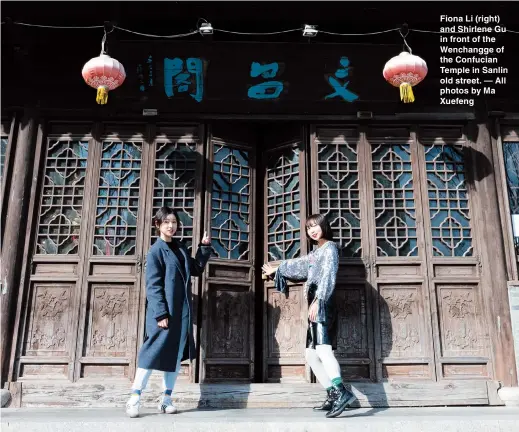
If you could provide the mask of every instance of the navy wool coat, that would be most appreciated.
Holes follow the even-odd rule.
[[[193,360],[196,354],[193,333],[193,317],[190,276],[201,276],[210,257],[212,249],[210,245],[207,246],[200,244],[195,258],[191,257],[185,247],[177,242],[185,262],[184,276],[180,269],[180,262],[175,254],[164,240],[159,238],[148,252],[146,266],[146,295],[147,299],[146,322],[146,336],[138,357],[138,368],[149,369],[167,372],[175,372],[180,342],[182,313],[184,300],[187,296],[189,307],[188,339],[183,353],[182,360],[188,359]],[[158,327],[157,318],[169,314],[169,321],[167,330]]]

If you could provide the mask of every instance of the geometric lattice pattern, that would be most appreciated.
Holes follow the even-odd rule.
[[[251,171],[248,151],[243,150],[214,142],[212,196],[211,229],[212,245],[218,257],[222,259],[245,260],[250,259],[250,210],[251,188]]]
[[[266,168],[267,184],[267,237],[268,261],[286,260],[298,257],[300,253],[300,228],[300,203],[299,174],[300,168],[298,147],[286,147],[269,155]]]
[[[327,215],[333,231],[334,239],[340,246],[340,256],[349,258],[354,257],[360,257],[362,253],[361,240],[360,203],[358,156],[356,138],[349,141],[343,135],[325,140],[324,136],[316,139],[317,148],[318,178],[319,213]]]
[[[432,234],[432,246],[434,256],[459,257],[473,256],[468,195],[465,178],[463,152],[461,146],[448,144],[424,144],[425,153],[427,184]]]
[[[372,161],[374,202],[376,229],[377,256],[418,256],[416,219],[416,209],[414,197],[411,152],[409,143],[403,144],[397,143],[372,144]]]
[[[511,215],[518,217],[519,213],[519,142],[507,142],[503,144],[507,184]],[[519,254],[519,233],[515,230],[513,231],[514,237],[514,242],[516,250],[516,254]]]
[[[511,213],[513,215],[519,215],[519,142],[507,142],[503,144],[505,166]]]
[[[153,216],[161,206],[171,207],[177,211],[180,221],[177,232],[174,237],[182,242],[191,250],[192,246],[195,199],[195,184],[197,176],[196,170],[197,156],[195,137],[187,136],[175,139],[168,137],[167,141],[157,138],[156,143],[156,152],[153,197]],[[152,244],[156,238],[154,225],[152,228]]]
[[[43,191],[41,202],[36,244],[36,254],[46,254],[73,255],[78,254],[78,250],[87,165],[88,153],[88,141],[69,139],[49,139],[44,172]]]
[[[139,204],[142,150],[142,142],[136,141],[104,140],[102,144],[101,164],[95,223],[93,253],[96,255],[113,256],[135,255],[137,235],[137,216]]]

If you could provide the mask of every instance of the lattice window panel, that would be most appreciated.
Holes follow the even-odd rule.
[[[519,213],[519,142],[506,142],[503,147],[504,153],[505,167],[511,215],[518,217]],[[514,240],[516,249],[516,253],[519,253],[519,233],[514,230]]]
[[[376,235],[377,251],[377,256],[418,256],[416,220],[416,207],[414,198],[411,149],[409,143],[384,142],[384,143],[373,144],[371,149],[372,157],[373,185]]]
[[[250,256],[251,174],[249,152],[245,150],[228,146],[214,142],[212,196],[211,227],[212,245],[218,257],[224,259],[248,260]]]
[[[504,152],[505,166],[511,213],[514,215],[519,215],[519,142],[505,142],[503,148]]]
[[[142,141],[130,140],[107,139],[102,141],[102,149],[100,175],[97,202],[95,224],[93,254],[98,255],[111,256],[134,255],[136,251],[137,233],[137,216],[138,212],[141,174],[142,146]]]
[[[472,256],[473,252],[471,226],[468,197],[464,168],[465,168],[462,146],[442,143],[424,144],[425,153],[427,185],[432,235],[432,246],[434,256],[462,257]]]
[[[267,181],[267,240],[268,260],[273,261],[291,259],[299,256],[301,249],[300,231],[301,229],[300,212],[301,200],[299,187],[300,153],[298,147],[286,147],[269,154],[266,171]]]
[[[198,154],[197,149],[197,137],[192,135],[173,137],[157,137],[156,142],[156,153],[153,198],[153,216],[163,205],[176,209],[180,219],[180,224],[177,232],[174,237],[183,242],[191,251],[192,247],[195,201],[196,171]],[[155,227],[152,227],[152,243],[156,240]]]
[[[340,257],[360,257],[362,253],[361,240],[360,207],[359,175],[358,160],[358,149],[357,142],[352,142],[339,133],[335,136],[319,137],[316,141],[317,147],[319,212],[328,216],[334,235],[334,239],[340,246]]]
[[[36,254],[72,255],[78,254],[84,197],[85,181],[87,168],[88,150],[88,140],[69,138],[49,138],[44,173],[43,189],[36,243]]]

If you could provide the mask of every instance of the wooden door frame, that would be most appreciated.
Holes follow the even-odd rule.
[[[264,189],[262,212],[263,238],[266,239],[268,235],[267,217],[268,199],[267,190],[268,180],[266,175],[267,171],[269,154],[288,148],[297,148],[299,152],[299,177],[298,175],[300,202],[300,256],[306,255],[309,251],[308,240],[306,236],[306,220],[311,203],[311,193],[307,186],[311,183],[308,173],[309,149],[309,134],[308,125],[301,121],[295,123],[300,135],[292,138],[285,138],[280,142],[270,146],[264,151],[257,167],[263,179],[261,183]],[[269,323],[268,318],[269,292],[273,287],[273,281],[263,281],[260,285],[263,293],[262,298],[262,328],[263,332],[261,366],[262,372],[261,376],[263,384],[269,382],[269,366],[279,366],[280,370],[284,365],[289,366],[294,365],[294,360],[278,357],[278,363],[269,363]],[[289,287],[299,285],[301,293],[301,303],[300,315],[301,321],[305,324],[308,314],[308,305],[303,296],[304,284],[289,282]],[[311,382],[312,377],[311,370],[304,357],[304,351],[301,356],[305,371],[304,378],[307,382]],[[263,240],[262,251],[263,261],[268,263],[268,242]],[[306,349],[306,336],[307,328],[304,324],[299,330],[302,343]],[[270,261],[270,263],[277,263],[280,261]]]
[[[519,259],[515,252],[513,229],[512,228],[511,210],[509,201],[504,154],[504,146],[506,142],[519,142],[519,133],[512,133],[513,130],[519,131],[519,120],[511,120],[507,121],[496,118],[493,121],[492,145],[494,156],[494,162],[493,167],[496,174],[496,184],[499,201],[499,209],[501,217],[501,226],[504,238],[508,277],[509,281],[519,281]]]
[[[17,132],[19,120],[19,117],[15,113],[10,119],[2,118],[2,130],[8,139],[4,162],[0,187],[1,192],[0,194],[1,204],[0,208],[1,218],[2,222],[6,220],[7,211],[8,205],[9,191],[12,178],[12,166],[14,163],[14,157],[15,153],[14,148],[18,134]],[[3,234],[5,227],[2,223],[1,230],[1,246],[3,246]]]

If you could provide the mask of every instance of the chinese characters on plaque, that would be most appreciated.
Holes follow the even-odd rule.
[[[200,104],[204,99],[204,86],[206,70],[203,59],[195,57],[180,58],[180,57],[171,58],[165,57],[163,63],[164,85],[164,91],[167,97],[171,99],[183,94],[188,95]],[[280,100],[288,91],[288,83],[282,79],[285,65],[277,62],[258,62],[254,61],[250,63],[248,88],[243,88],[250,100]],[[360,97],[350,88],[350,72],[351,66],[349,58],[344,56],[339,58],[337,68],[324,76],[330,91],[330,93],[321,95],[324,100],[339,100],[351,103],[355,101]],[[154,85],[152,65],[152,56],[148,56],[144,66],[139,64],[137,70],[139,89],[142,93]]]

